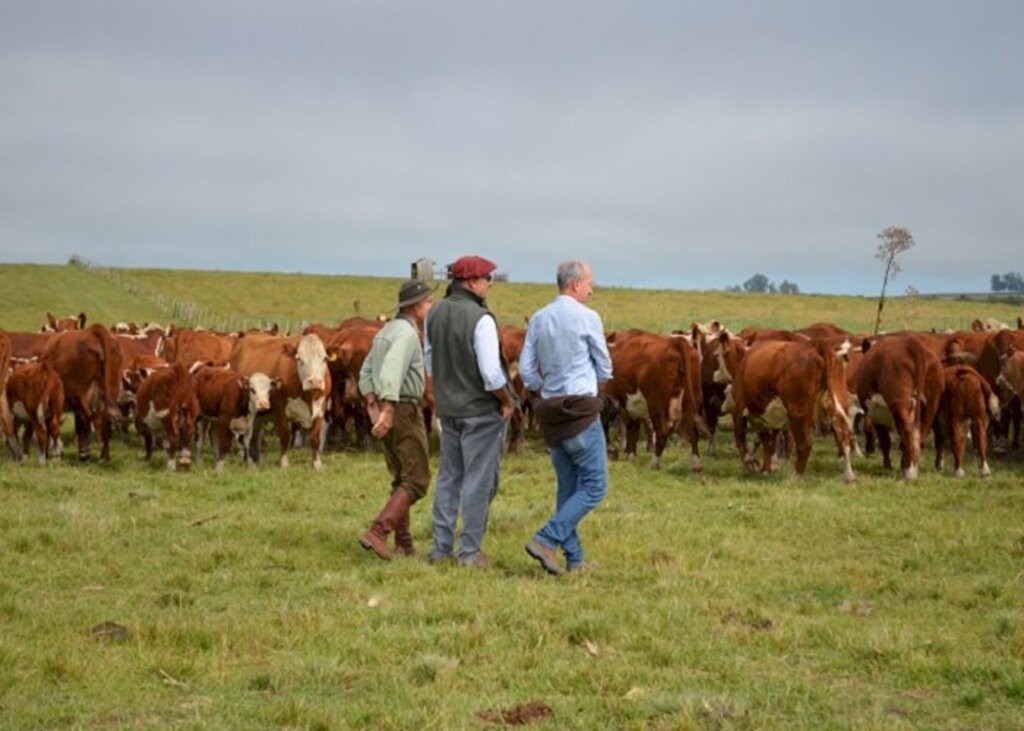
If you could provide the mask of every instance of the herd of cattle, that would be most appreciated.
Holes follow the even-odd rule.
[[[752,327],[733,333],[716,321],[665,334],[632,329],[607,334],[615,378],[604,385],[606,426],[622,425],[627,456],[636,456],[641,430],[646,428],[653,467],[657,468],[671,435],[678,432],[690,445],[693,471],[701,471],[700,439],[714,453],[720,418],[730,415],[737,449],[746,468],[772,472],[780,454],[793,452],[795,474],[805,472],[816,429],[832,432],[847,482],[854,479],[850,455],[859,454],[858,431],[863,433],[869,454],[878,443],[886,468],[891,469],[892,431],[898,434],[903,477],[917,478],[924,441],[933,433],[937,467],[941,470],[948,441],[957,475],[962,475],[968,433],[977,451],[981,475],[989,476],[988,446],[992,434],[1014,448],[1020,448],[1021,399],[1024,394],[1024,324],[1019,317],[1016,330],[996,321],[976,321],[969,332],[894,332],[878,336],[856,335],[824,322],[793,331]],[[298,335],[279,335],[277,329],[230,333],[135,324],[88,325],[86,315],[58,319],[47,313],[47,323],[40,332],[0,332],[0,421],[12,460],[20,460],[36,440],[40,462],[61,456],[60,432],[65,410],[73,413],[79,459],[89,460],[92,438],[100,440],[101,460],[108,460],[115,426],[127,441],[129,423],[133,423],[150,459],[157,437],[167,449],[169,470],[192,463],[192,449],[210,442],[218,469],[236,447],[246,462],[259,460],[265,423],[272,423],[280,443],[279,465],[287,466],[289,448],[308,432],[313,467],[319,469],[325,443],[370,445],[370,423],[357,389],[359,369],[382,322],[353,317],[335,326],[311,325]],[[501,326],[502,351],[521,405],[511,423],[509,450],[519,449],[530,421],[530,397],[516,371],[525,336],[524,328]],[[423,413],[428,430],[434,420],[429,378]],[[748,433],[757,434],[762,450],[761,460],[748,446]]]

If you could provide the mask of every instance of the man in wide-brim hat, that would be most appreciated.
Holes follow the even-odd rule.
[[[410,556],[415,553],[410,526],[410,507],[426,495],[430,481],[428,442],[420,405],[425,385],[424,356],[420,332],[433,302],[433,291],[424,281],[408,280],[401,286],[398,297],[398,315],[378,332],[360,371],[359,390],[364,397],[373,424],[372,435],[381,440],[387,466],[392,477],[390,497],[380,513],[360,539],[361,545],[386,560],[392,558],[387,537],[394,531],[397,554]]]

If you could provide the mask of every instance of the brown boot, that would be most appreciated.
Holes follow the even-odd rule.
[[[392,556],[387,543],[387,537],[397,526],[403,514],[407,515],[412,502],[410,494],[405,490],[400,488],[393,491],[389,500],[371,526],[360,539],[360,543],[365,550],[373,550],[381,559],[390,560]]]
[[[410,509],[406,507],[406,510],[399,520],[395,527],[395,543],[396,553],[401,556],[412,557],[416,554],[410,529]]]

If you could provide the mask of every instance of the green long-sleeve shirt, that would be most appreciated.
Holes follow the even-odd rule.
[[[362,395],[375,394],[377,399],[389,401],[418,400],[423,396],[425,379],[423,348],[416,327],[403,316],[387,323],[374,338],[371,348],[360,370],[359,389]]]

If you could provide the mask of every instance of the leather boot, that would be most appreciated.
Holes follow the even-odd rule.
[[[397,526],[403,515],[407,515],[412,502],[411,495],[405,490],[400,488],[393,491],[388,501],[369,529],[363,535],[359,541],[363,548],[367,550],[373,550],[381,559],[390,560],[392,555],[388,547],[387,537]]]
[[[395,527],[395,543],[396,553],[401,556],[412,557],[416,554],[410,529],[410,509],[406,507],[406,510],[399,520]]]

